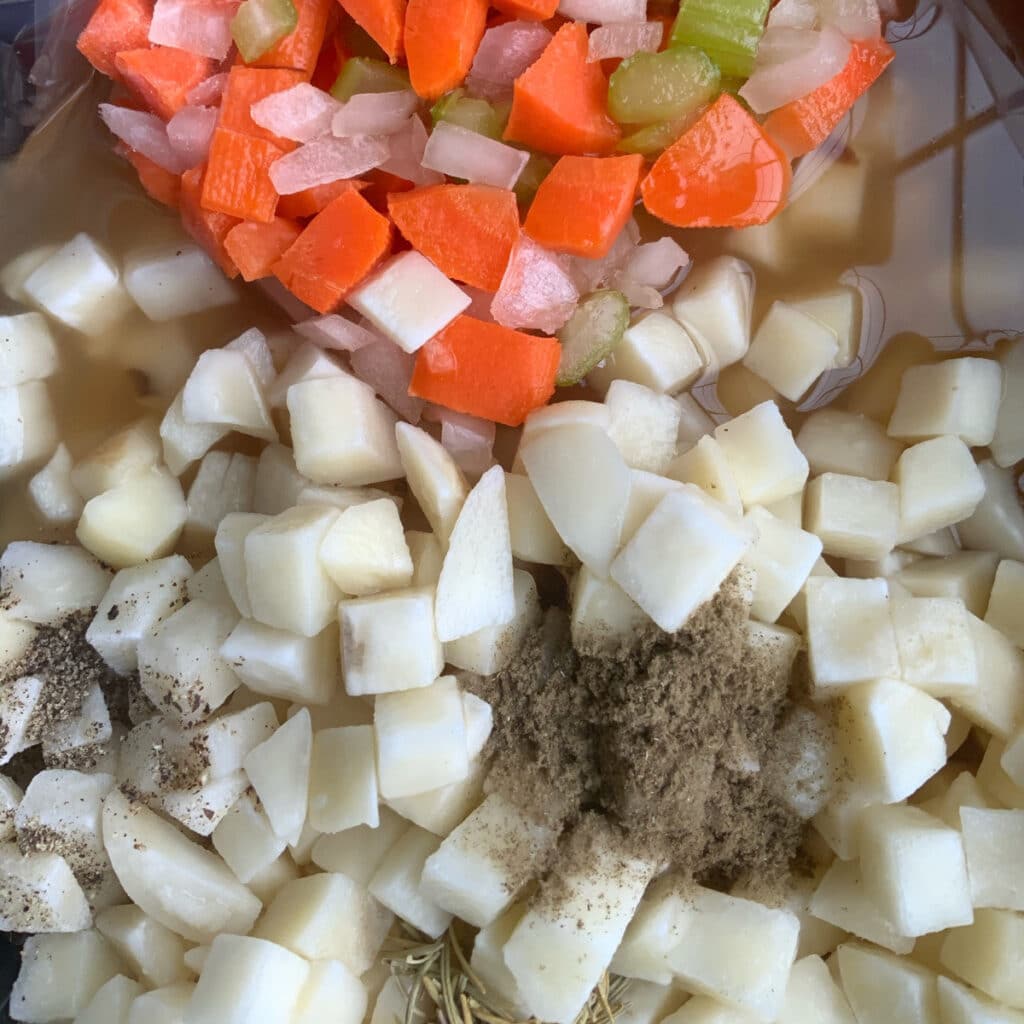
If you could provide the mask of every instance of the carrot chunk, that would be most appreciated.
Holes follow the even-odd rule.
[[[354,189],[361,191],[368,185],[360,179],[342,179],[328,184],[314,186],[299,192],[279,197],[276,213],[281,217],[293,219],[303,219],[312,217],[323,210],[328,204],[344,192]]]
[[[238,277],[239,270],[224,248],[224,240],[232,228],[239,223],[239,219],[225,214],[205,210],[201,204],[205,168],[201,166],[185,172],[181,177],[180,194],[180,212],[184,228],[230,278]]]
[[[119,52],[149,47],[148,35],[152,14],[152,4],[144,0],[101,0],[77,40],[77,48],[96,69],[109,78],[121,80],[115,64],[115,57]]]
[[[546,403],[554,392],[556,375],[561,355],[558,339],[530,335],[496,324],[461,315],[419,349],[408,393],[454,410],[511,426],[519,426],[530,411]]]
[[[487,0],[446,0],[445,4],[433,0],[409,0],[405,19],[404,42],[411,83],[417,94],[426,99],[433,100],[462,83],[469,71],[486,27],[488,7]]]
[[[522,143],[534,149],[557,154],[602,154],[613,151],[620,137],[620,130],[607,113],[608,83],[598,64],[587,62],[588,38],[586,28],[582,23],[572,22],[562,26],[537,60],[515,82],[512,108],[504,134],[505,140]]]
[[[296,28],[250,65],[256,67],[293,69],[304,72],[309,76],[315,68],[326,33],[329,17],[334,6],[333,0],[294,0],[298,18]]]
[[[494,0],[493,6],[501,13],[517,19],[537,21],[544,21],[554,16],[558,7],[558,0]]]
[[[835,77],[800,99],[791,102],[771,113],[765,123],[765,128],[792,158],[804,155],[825,141],[855,103],[880,76],[895,56],[893,49],[882,39],[869,42],[853,42],[846,66]]]
[[[680,227],[741,227],[765,223],[783,208],[792,178],[790,164],[783,152],[745,108],[729,94],[723,94],[677,141],[662,153],[641,185],[641,192],[646,209],[667,223]]]
[[[393,65],[404,55],[404,27],[406,14],[407,0],[338,0],[342,7],[363,30],[384,50]]]
[[[273,143],[281,149],[289,151],[297,146],[294,142],[282,139],[256,124],[252,119],[250,110],[253,104],[269,95],[286,90],[306,80],[302,73],[294,70],[257,68],[236,65],[230,69],[227,83],[222,99],[218,127],[250,135]]]
[[[389,195],[388,208],[393,222],[406,239],[440,268],[449,277],[488,291],[496,291],[499,287],[514,244],[519,235],[519,217],[515,193],[510,190],[474,184],[442,184]]]
[[[212,64],[207,58],[171,47],[155,46],[119,52],[115,58],[115,66],[120,78],[142,98],[154,113],[166,121],[186,104],[188,92],[211,74]]]
[[[600,258],[606,255],[631,215],[643,167],[643,157],[635,154],[616,157],[595,157],[563,156],[540,185],[526,217],[524,229],[528,235],[544,247],[557,251],[590,258]]]
[[[126,146],[122,150],[125,157],[135,169],[141,185],[148,195],[156,201],[171,208],[178,208],[182,183],[179,176],[161,167],[142,154]]]
[[[241,222],[232,228],[224,238],[224,248],[238,267],[244,280],[253,281],[270,275],[272,266],[278,261],[298,237],[303,228],[294,221],[279,217],[266,224],[248,221]]]
[[[207,211],[223,213],[242,219],[269,223],[274,218],[278,197],[268,174],[270,165],[283,155],[282,150],[270,142],[223,128],[217,128],[213,135],[202,192],[201,204]]]
[[[291,246],[271,269],[274,275],[299,299],[321,313],[327,313],[338,305],[349,291],[365,278],[390,249],[391,225],[387,218],[376,211],[353,189],[340,195],[310,222]]]
[[[340,31],[338,31],[328,37],[318,56],[317,62],[311,77],[311,85],[328,93],[336,80],[345,61],[349,58],[350,54]]]

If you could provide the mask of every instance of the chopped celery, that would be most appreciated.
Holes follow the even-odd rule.
[[[690,46],[674,46],[659,53],[640,52],[622,62],[610,77],[608,99],[609,114],[620,124],[643,125],[680,119],[713,99],[719,91],[720,72],[704,51]]]
[[[659,122],[645,126],[622,138],[617,147],[620,152],[631,153],[638,153],[645,156],[653,156],[663,151],[680,137],[692,121],[692,118],[683,118],[676,120]]]
[[[606,357],[622,338],[629,322],[630,308],[627,299],[619,291],[603,290],[592,293],[582,300],[570,319],[558,333],[562,348],[561,359],[556,378],[557,386],[570,386],[578,383]]]
[[[751,73],[759,42],[763,34],[771,0],[684,0],[672,29],[671,45],[691,45],[703,49],[720,69],[723,75],[747,78]]]
[[[231,34],[241,56],[248,63],[258,59],[286,36],[295,30],[298,20],[297,12],[292,0],[246,0],[238,8],[231,22]]]
[[[515,193],[520,206],[527,207],[534,197],[542,182],[554,167],[553,162],[548,158],[532,152],[514,187]]]
[[[441,97],[430,110],[434,125],[442,120],[496,140],[501,139],[510,110],[510,104],[504,103],[493,105],[485,100],[466,96],[463,89],[456,89]]]
[[[365,57],[353,57],[346,61],[337,79],[330,90],[335,99],[344,102],[357,93],[378,93],[407,90],[411,88],[408,74],[402,69],[394,67],[383,61]]]

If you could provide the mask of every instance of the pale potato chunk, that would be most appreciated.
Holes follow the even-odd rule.
[[[373,728],[369,726],[352,726],[318,731],[314,736],[309,781],[309,822],[320,833],[335,833],[363,825],[376,828],[379,823],[377,782]]]
[[[511,549],[514,558],[533,563],[566,566],[572,564],[572,554],[561,539],[547,515],[533,486],[528,477],[514,474],[506,474],[506,489]]]
[[[260,381],[252,364],[241,351],[224,348],[207,350],[200,355],[182,391],[182,414],[186,423],[219,426],[268,441],[277,441],[277,435]]]
[[[865,478],[869,480],[884,481],[889,479],[901,447],[899,442],[888,437],[883,428],[873,420],[861,414],[823,407],[812,412],[803,423],[796,436],[796,443],[807,459],[813,475],[834,473]]]
[[[1018,647],[1024,646],[1024,562],[1005,559],[999,563],[990,595],[988,606],[984,618],[985,622],[999,630]]]
[[[824,323],[789,303],[775,301],[765,316],[755,334],[743,362],[747,368],[767,382],[782,396],[796,402],[804,395],[821,375],[832,366],[838,352],[838,340],[835,332]]]
[[[92,555],[76,545],[53,545],[28,541],[15,541],[8,544],[0,558],[0,589],[5,595],[4,612],[13,619],[42,624],[53,624],[71,613],[93,608],[98,604],[113,577]]]
[[[179,1024],[188,1009],[196,986],[190,982],[183,982],[146,992],[135,999],[130,1008],[127,1024]]]
[[[610,418],[608,433],[628,466],[657,473],[664,472],[675,454],[680,415],[679,405],[669,397],[627,380],[613,380],[604,399]]]
[[[41,740],[36,712],[42,709],[43,679],[37,676],[23,676],[6,682],[0,693],[0,764],[6,764],[17,754],[37,744]]]
[[[588,385],[604,391],[616,379],[631,381],[659,393],[673,395],[692,384],[703,372],[704,361],[687,330],[673,317],[660,312],[652,312],[634,320],[602,365],[591,372],[587,378]]]
[[[390,848],[381,861],[369,884],[369,892],[379,902],[404,920],[432,938],[440,937],[451,922],[453,915],[438,905],[426,892],[422,882],[423,870],[427,860],[441,846],[439,838],[415,826],[410,826],[400,839]]]
[[[1000,467],[1010,468],[1024,457],[1024,419],[1021,414],[1024,403],[1024,347],[1018,341],[1009,348],[1001,359],[1003,371],[1003,391],[995,433],[990,445],[994,459]]]
[[[50,457],[58,444],[57,423],[45,381],[31,381],[15,387],[0,388],[0,479],[5,479],[23,471],[36,468]]]
[[[183,393],[179,392],[167,410],[160,425],[159,432],[163,447],[163,457],[167,467],[173,473],[180,476],[195,461],[201,457],[230,432],[230,428],[219,424],[197,423],[186,421],[183,411]]]
[[[963,807],[960,813],[964,847],[966,851],[972,899],[975,907],[1022,911],[1024,907],[1024,862],[1021,857],[1021,851],[1024,847],[1024,810],[994,810]]]
[[[1002,763],[1005,757],[1006,748],[1000,739],[993,736],[989,741],[976,774],[977,783],[983,792],[994,804],[1024,811],[1024,788],[1016,784],[1003,768]]]
[[[379,825],[373,828],[364,825],[333,834],[325,834],[318,837],[312,848],[312,862],[325,871],[341,873],[362,885],[368,885],[381,861],[388,851],[408,829],[408,822],[384,805],[379,811]]]
[[[186,550],[209,550],[220,522],[227,514],[252,512],[253,507],[256,467],[256,458],[242,454],[216,451],[207,453],[203,458],[187,495],[187,514],[182,543]]]
[[[1015,1011],[991,1001],[973,990],[946,977],[940,976],[937,980],[938,1002],[942,1024],[1024,1024],[1024,1014]]]
[[[465,477],[452,457],[441,444],[422,429],[406,423],[397,423],[396,428],[396,442],[402,465],[410,490],[422,509],[435,534],[446,544],[469,490]]]
[[[405,539],[414,566],[412,581],[412,588],[436,587],[443,562],[444,553],[440,543],[434,533],[406,530]]]
[[[978,465],[986,486],[985,495],[972,516],[958,524],[958,533],[963,547],[974,550],[994,552],[1003,558],[1024,560],[1024,510],[1021,506],[1016,476],[1012,471],[1000,469],[992,460],[985,460]]]
[[[159,798],[157,805],[174,821],[179,822],[192,832],[205,837],[210,835],[219,823],[248,787],[249,781],[241,770],[231,775],[189,786],[165,791]]]
[[[787,987],[785,1002],[778,1020],[782,1024],[857,1024],[856,1019],[844,994],[832,977],[827,965],[819,956],[808,956],[794,963]]]
[[[710,368],[718,370],[741,360],[749,348],[754,289],[754,275],[747,263],[734,258],[720,257],[696,264],[671,300],[672,315],[687,329],[703,360]]]
[[[755,573],[753,601],[751,607],[751,616],[765,623],[774,623],[805,584],[814,565],[822,553],[822,544],[819,538],[778,518],[763,508],[754,506],[746,517],[753,528],[756,540],[741,562]]]
[[[55,853],[41,852],[23,854],[15,842],[4,842],[0,847],[0,883],[3,893],[3,901],[0,905],[0,927],[5,931],[52,933],[76,932],[91,925],[91,912],[84,893],[65,858]]]
[[[272,736],[251,750],[245,757],[243,763],[245,772],[262,804],[275,834],[292,844],[298,843],[306,820],[312,745],[312,730],[308,711],[303,709],[277,729]]]
[[[267,388],[267,396],[271,406],[277,410],[286,406],[288,392],[293,386],[309,381],[344,375],[345,371],[337,360],[335,356],[316,345],[307,341],[291,352],[281,371]]]
[[[860,313],[861,297],[858,291],[849,287],[840,287],[792,302],[793,306],[831,328],[837,337],[838,350],[833,364],[838,367],[849,366],[857,354],[860,342]]]
[[[414,569],[396,506],[391,500],[382,499],[351,507],[342,511],[324,536],[320,548],[320,559],[327,572],[342,593],[360,596],[409,585]]]
[[[526,910],[525,903],[516,903],[492,923],[478,932],[474,940],[470,963],[472,969],[500,1005],[507,1010],[510,1018],[517,1017],[525,1020],[530,1014],[523,1004],[516,982],[504,959],[503,948]]]
[[[935,974],[905,958],[899,958],[885,952],[856,944],[842,944],[836,952],[843,988],[859,1022],[899,1019],[927,1024],[938,1019],[938,1004]]]
[[[671,479],[698,486],[707,494],[727,507],[741,514],[743,507],[738,485],[723,450],[714,437],[706,435],[697,440],[693,447],[677,456],[667,468],[666,473]]]
[[[631,636],[638,627],[648,620],[644,612],[614,581],[597,577],[583,566],[577,575],[572,592],[571,630],[573,644],[579,649],[595,649],[612,650]]]
[[[671,873],[662,876],[649,887],[630,922],[611,962],[610,969],[616,974],[657,984],[671,984],[674,978],[669,962],[669,955],[679,943],[683,934],[684,910],[687,899],[687,883],[677,875]]]
[[[29,496],[38,515],[48,524],[64,526],[77,521],[84,506],[83,500],[71,481],[72,462],[69,449],[61,442],[45,466],[30,479],[28,486]]]
[[[162,244],[150,244],[130,250],[124,257],[124,287],[146,316],[152,321],[169,321],[237,301],[240,293],[200,246],[175,239]]]
[[[101,986],[87,1005],[75,1018],[74,1024],[128,1024],[130,1007],[136,998],[144,993],[144,988],[137,982],[121,974],[115,976]]]
[[[297,471],[292,450],[280,444],[268,444],[261,452],[258,459],[254,489],[254,510],[263,515],[276,515],[295,505],[300,494],[312,481]]]
[[[607,433],[610,426],[610,413],[608,407],[600,402],[581,400],[568,400],[539,407],[528,414],[522,429],[523,439],[540,431],[560,426],[585,424],[598,427]]]
[[[214,544],[225,586],[239,614],[247,618],[251,617],[252,610],[248,592],[245,558],[245,543],[249,533],[271,520],[267,515],[252,513],[228,513],[220,522],[215,533]]]
[[[895,547],[899,531],[899,490],[894,484],[827,472],[809,482],[805,502],[806,528],[821,538],[826,554],[847,558],[860,559],[881,558]]]
[[[1001,740],[1006,740],[1024,718],[1024,654],[997,630],[971,615],[969,621],[977,659],[979,686],[956,697],[956,706],[972,723],[986,729]]]
[[[618,1019],[625,1024],[662,1024],[666,1020],[688,1000],[688,996],[679,988],[669,985],[660,985],[643,981],[633,981],[628,988],[628,1005],[620,1014]]]
[[[642,470],[632,469],[630,473],[630,495],[620,539],[623,546],[627,543],[665,495],[680,488],[680,482],[672,479]],[[742,510],[740,505],[736,511]]]
[[[262,871],[269,867],[282,853],[287,845],[286,841],[275,834],[266,815],[253,794],[247,792],[238,800],[212,831],[212,842],[214,847],[242,883],[249,883]]]
[[[1018,786],[1024,787],[1024,724],[1021,725],[1007,741],[1005,748],[1001,756],[1001,767],[1010,779]]]
[[[693,397],[688,391],[676,396],[676,401],[680,408],[680,424],[677,439],[677,450],[681,451],[693,444],[701,437],[713,433],[715,423],[704,409]]]
[[[964,551],[946,557],[921,559],[901,569],[893,579],[916,596],[959,598],[973,616],[983,616],[987,607],[999,559],[998,555],[990,552]]]
[[[368,994],[366,985],[348,968],[340,960],[321,960],[310,963],[308,977],[301,991],[296,1009],[291,1019],[291,1024],[362,1024],[368,1005]]]
[[[486,773],[484,764],[478,759],[471,758],[467,774],[463,779],[431,790],[406,797],[392,798],[387,801],[389,807],[409,822],[439,837],[447,836],[483,799],[483,790]]]
[[[73,484],[82,497],[87,501],[121,484],[146,470],[159,466],[161,459],[161,444],[157,427],[149,418],[143,418],[128,425],[103,441],[87,455],[76,462],[71,474]]]
[[[981,788],[974,776],[967,772],[960,772],[941,795],[922,801],[919,805],[921,809],[945,822],[950,828],[961,829],[961,809],[966,807],[977,808],[987,808],[991,806],[990,799]]]
[[[12,300],[21,305],[30,305],[32,301],[24,289],[24,283],[35,269],[57,252],[60,246],[48,243],[32,247],[9,260],[0,269],[0,289]]]
[[[152,918],[135,905],[129,904],[109,908],[96,915],[95,928],[107,939],[130,967],[134,975],[154,987],[169,985],[189,977],[183,960],[186,944],[180,936]]]
[[[762,1018],[704,995],[696,995],[686,1001],[681,1008],[667,1018],[661,1024],[756,1024]]]
[[[895,598],[890,605],[901,666],[900,677],[935,697],[954,697],[974,690],[981,684],[968,612],[960,600],[949,598],[912,598]]]
[[[1024,974],[1020,969],[1021,959],[1024,955],[1024,916],[1010,911],[983,909],[977,911],[973,925],[950,931],[942,947],[940,957],[943,966],[996,1001],[1018,1009],[1024,1009]]]

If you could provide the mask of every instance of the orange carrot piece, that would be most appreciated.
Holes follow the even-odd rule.
[[[202,191],[201,204],[207,211],[223,213],[242,219],[268,223],[274,219],[278,198],[268,173],[270,165],[284,154],[282,150],[271,142],[224,128],[216,128],[212,139]]]
[[[344,192],[354,189],[361,191],[367,187],[367,183],[359,179],[343,179],[338,181],[309,188],[297,193],[281,196],[278,201],[277,214],[281,217],[292,219],[304,219],[312,217],[323,210],[328,204]]]
[[[409,0],[405,19],[404,42],[411,84],[418,95],[428,100],[434,100],[462,83],[469,71],[486,27],[488,7],[487,0],[445,0],[444,4],[433,0]]]
[[[181,181],[179,176],[161,167],[142,154],[124,145],[123,154],[135,169],[142,187],[152,199],[173,209],[178,207],[181,189]]]
[[[184,228],[231,279],[238,276],[238,268],[224,248],[224,240],[232,228],[239,223],[239,219],[225,214],[207,211],[200,205],[206,167],[200,166],[184,173],[181,178],[180,197],[180,212]]]
[[[500,325],[461,315],[419,349],[408,393],[454,410],[510,426],[520,426],[530,411],[545,404],[554,393],[556,376],[561,354],[560,344],[556,338],[529,335]]]
[[[305,77],[301,72],[287,69],[252,68],[244,66],[234,66],[230,70],[226,87],[222,96],[218,126],[272,142],[282,150],[289,151],[296,148],[296,143],[278,137],[255,123],[252,119],[250,111],[253,104],[269,95],[286,90],[304,81]]]
[[[350,189],[336,198],[306,226],[299,237],[272,268],[273,274],[300,300],[321,313],[327,313],[337,306],[356,285],[365,278],[390,250],[391,226],[388,219],[373,209],[357,191]]]
[[[642,155],[635,154],[615,157],[563,156],[541,183],[529,209],[524,226],[526,233],[544,247],[560,252],[591,258],[600,258],[606,256],[631,215],[644,163]]]
[[[296,69],[311,74],[315,68],[324,40],[330,13],[335,6],[334,0],[294,0],[298,17],[296,28],[250,65],[255,67]]]
[[[115,66],[120,78],[136,92],[159,117],[168,120],[186,104],[188,92],[211,74],[212,62],[204,57],[171,47],[154,46],[119,52],[115,57]]]
[[[442,184],[389,195],[388,207],[391,218],[404,237],[417,249],[430,259],[449,277],[488,291],[496,291],[500,285],[513,246],[519,235],[519,217],[515,193],[510,190],[475,184]]]
[[[273,221],[265,224],[251,221],[243,221],[232,228],[224,238],[224,248],[236,265],[245,281],[251,281],[270,276],[272,267],[292,245],[301,233],[302,227],[294,221],[276,216]]]
[[[330,35],[321,50],[311,78],[311,84],[325,92],[329,92],[336,80],[344,63],[349,58],[350,54],[340,31]]]
[[[121,80],[115,64],[115,57],[119,52],[149,47],[148,35],[152,14],[152,4],[146,0],[101,0],[77,40],[77,48],[100,73],[115,80]]]
[[[404,55],[404,29],[407,0],[338,0],[342,7],[363,30],[384,50],[393,65]]]
[[[791,169],[789,159],[746,109],[728,93],[723,95],[674,143],[662,153],[640,186],[646,210],[668,223],[680,227],[740,227],[766,223],[784,207],[791,180]]]
[[[598,64],[587,62],[588,35],[584,24],[572,22],[562,26],[536,62],[515,81],[512,108],[504,134],[505,140],[522,143],[534,149],[557,154],[603,154],[613,151],[620,138],[620,129],[607,113],[608,83]]]
[[[804,155],[825,141],[855,103],[880,76],[895,56],[893,49],[883,39],[869,42],[853,42],[845,68],[833,78],[807,95],[772,112],[765,122],[765,128],[792,158]]]
[[[539,21],[544,21],[554,16],[558,7],[558,0],[494,0],[493,6],[502,13],[516,19]]]

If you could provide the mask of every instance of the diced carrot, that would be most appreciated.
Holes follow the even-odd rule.
[[[313,72],[324,41],[329,15],[335,5],[333,0],[293,0],[297,10],[298,19],[296,28],[255,61],[251,62],[251,66],[267,68],[281,68],[294,69],[305,72],[307,76]]]
[[[496,291],[500,285],[513,246],[519,235],[519,217],[515,193],[510,190],[475,184],[441,184],[394,194],[389,197],[388,208],[392,219],[398,229],[411,244],[436,264],[447,276],[488,291]]]
[[[447,0],[443,4],[433,0],[409,0],[405,20],[404,43],[411,83],[417,95],[433,101],[462,83],[469,71],[486,27],[488,0]]]
[[[407,0],[338,0],[342,7],[352,18],[384,51],[392,63],[396,63],[404,54],[404,28]]]
[[[895,56],[893,49],[883,39],[869,42],[854,41],[846,65],[835,77],[805,96],[789,103],[770,114],[765,123],[765,128],[792,158],[802,156],[824,142],[859,98],[880,76]]]
[[[647,210],[667,223],[680,227],[741,227],[765,223],[783,208],[791,180],[791,167],[787,157],[747,110],[730,94],[724,94],[674,143],[662,153],[641,185],[642,198]]]
[[[223,213],[242,219],[268,223],[274,219],[278,196],[268,174],[270,165],[284,154],[282,150],[271,142],[241,133],[218,127],[214,133],[210,148],[201,201],[203,208],[209,211]]]
[[[330,91],[331,86],[335,83],[343,65],[350,55],[340,31],[329,36],[321,50],[310,83],[323,91]]]
[[[120,78],[136,92],[160,118],[168,120],[186,104],[188,92],[211,74],[213,64],[207,58],[171,47],[154,46],[119,52],[115,58],[115,66]]]
[[[277,214],[281,217],[293,219],[304,219],[312,217],[323,210],[328,204],[344,192],[354,189],[361,191],[367,187],[367,183],[359,179],[342,179],[331,183],[315,186],[293,194],[281,196],[278,201]]]
[[[529,236],[547,249],[589,258],[600,258],[606,256],[631,215],[644,163],[642,155],[634,154],[614,157],[563,156],[541,183],[527,214],[524,229]]]
[[[367,184],[364,196],[369,202],[382,212],[387,212],[388,197],[393,193],[410,191],[416,187],[413,182],[377,168],[366,173],[363,177]]]
[[[518,142],[545,152],[559,154],[602,154],[613,151],[620,137],[620,130],[607,113],[608,83],[598,64],[587,62],[588,38],[585,24],[572,22],[562,26],[537,60],[515,82],[512,108],[504,134],[506,141]]]
[[[218,126],[237,132],[241,132],[273,143],[286,152],[296,147],[295,143],[278,137],[255,123],[252,119],[250,111],[253,104],[269,95],[288,89],[304,81],[305,77],[301,72],[287,69],[252,68],[244,66],[235,66],[230,69],[227,84],[222,98]]]
[[[148,35],[152,14],[152,4],[146,0],[101,0],[77,40],[77,48],[96,69],[109,78],[121,80],[115,64],[116,53],[142,48],[149,46]]]
[[[338,305],[350,290],[366,277],[390,249],[391,225],[387,218],[376,211],[353,189],[340,195],[312,220],[272,269],[275,276],[299,299],[321,313],[327,313]]]
[[[180,201],[181,220],[185,229],[230,278],[238,277],[239,270],[224,248],[224,240],[232,228],[239,223],[239,219],[225,214],[206,211],[201,204],[205,166],[200,166],[184,173],[181,178]]]
[[[511,17],[524,20],[544,21],[554,16],[558,7],[558,0],[494,0],[493,6],[499,11]]]
[[[266,224],[248,221],[237,224],[229,231],[224,240],[225,250],[238,267],[244,280],[253,281],[270,275],[272,266],[278,261],[299,236],[302,230],[301,226],[294,221],[276,216],[272,222]]]
[[[125,145],[123,149],[125,157],[135,169],[142,187],[152,199],[171,208],[177,208],[179,204],[181,185],[180,177],[158,165],[147,157]]]
[[[419,349],[408,393],[454,410],[510,426],[520,426],[530,411],[545,404],[554,392],[561,347],[556,338],[529,335],[500,325],[461,315]]]

